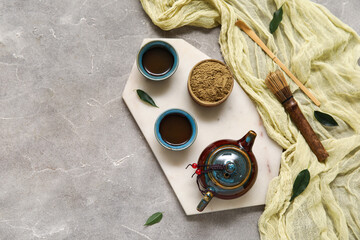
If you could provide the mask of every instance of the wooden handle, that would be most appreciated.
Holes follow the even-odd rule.
[[[239,20],[234,24],[237,26],[247,34],[254,42],[258,44],[269,57],[287,74],[302,91],[318,106],[321,104],[319,100],[299,81],[290,71],[273,53],[262,41],[256,34],[253,30],[248,27],[243,21]]]
[[[315,154],[318,159],[318,161],[322,162],[329,156],[327,152],[320,141],[310,125],[301,111],[297,103],[294,99],[295,98],[290,98],[290,99],[284,102],[283,105],[287,112],[289,113],[290,117],[300,131],[303,136],[308,144],[313,153]]]

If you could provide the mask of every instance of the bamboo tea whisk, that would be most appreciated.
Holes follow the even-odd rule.
[[[276,70],[276,72],[270,72],[266,78],[265,82],[268,87],[275,95],[284,107],[287,112],[289,113],[290,117],[299,130],[305,139],[313,153],[314,153],[320,162],[322,162],[329,156],[322,144],[308,122],[303,114],[300,109],[292,94],[283,74],[280,70]]]

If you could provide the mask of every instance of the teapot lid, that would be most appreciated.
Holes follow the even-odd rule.
[[[220,171],[218,170],[209,171],[206,175],[215,185],[223,189],[231,190],[235,190],[242,187],[249,179],[251,172],[252,165],[249,157],[247,153],[238,147],[234,145],[222,145],[213,152],[209,156],[206,163],[208,165],[221,165],[225,166],[223,170]]]

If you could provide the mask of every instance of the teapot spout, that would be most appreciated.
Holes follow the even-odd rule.
[[[238,141],[239,145],[245,149],[247,151],[251,151],[256,137],[257,135],[254,130],[250,130],[247,134]]]
[[[197,207],[197,210],[200,212],[202,212],[208,204],[213,197],[214,195],[211,191],[207,191],[204,196],[203,198],[199,203]]]

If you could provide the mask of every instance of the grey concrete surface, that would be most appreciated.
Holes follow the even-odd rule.
[[[138,1],[73,0],[55,1],[48,0],[8,1],[2,0],[0,5],[0,239],[235,239],[259,239],[257,221],[263,210],[262,206],[187,217],[183,211],[151,151],[121,98],[122,92],[142,40],[147,37],[174,37],[183,38],[213,58],[221,59],[218,43],[219,29],[203,29],[187,27],[167,32],[162,31],[151,23]],[[333,13],[360,33],[360,0],[317,0]],[[164,212],[163,220],[159,224],[149,227],[142,226],[149,215],[158,211]]]

